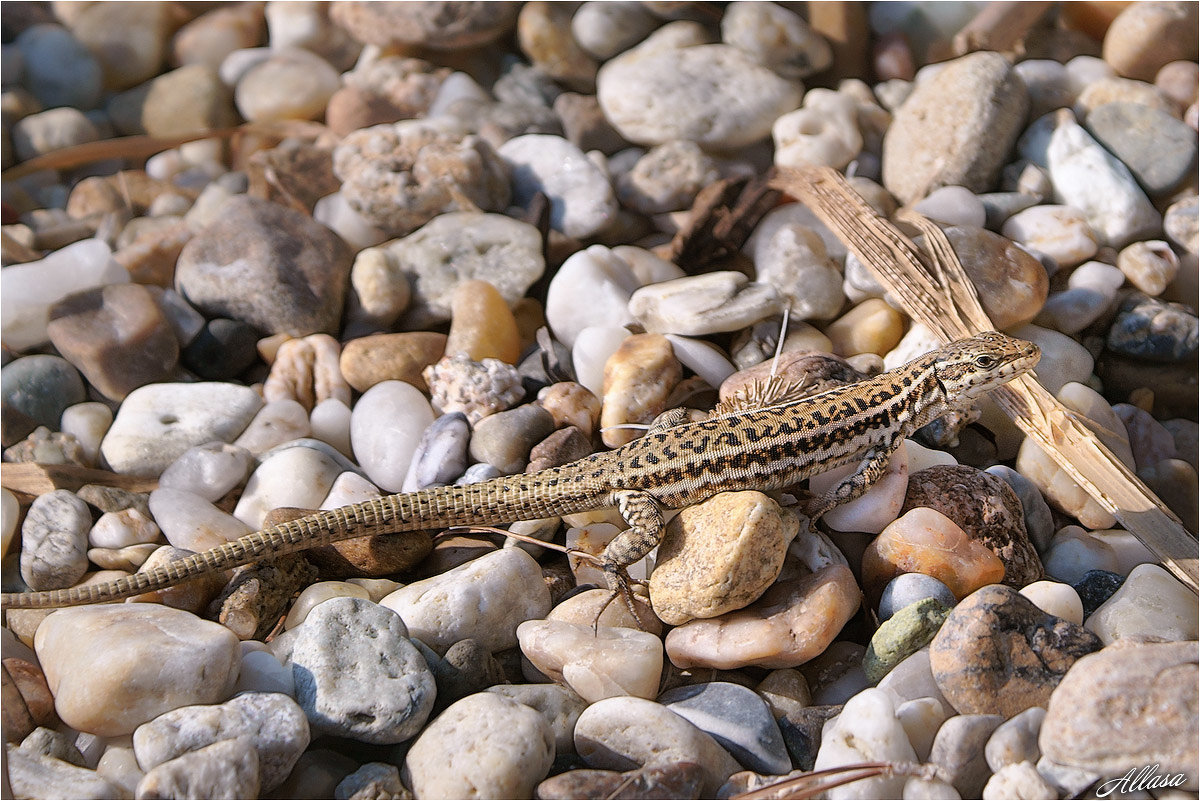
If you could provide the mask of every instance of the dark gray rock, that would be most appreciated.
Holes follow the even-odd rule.
[[[753,691],[743,686],[727,682],[711,682],[674,688],[661,695],[658,701],[711,736],[745,767],[758,773],[781,774],[791,771],[791,761],[781,733],[764,700]]]

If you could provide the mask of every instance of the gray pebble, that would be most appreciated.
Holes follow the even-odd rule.
[[[545,717],[553,732],[556,745],[556,753],[561,756],[575,753],[574,735],[575,725],[579,717],[587,706],[587,702],[570,689],[558,684],[498,684],[489,688],[488,691],[502,695],[529,706],[538,711]]]
[[[226,739],[187,753],[153,768],[138,783],[136,797],[142,799],[210,798],[257,798],[260,790],[260,771],[257,753],[249,736]]]
[[[15,441],[30,433],[38,424],[58,431],[63,411],[68,407],[86,400],[85,386],[76,368],[59,356],[37,354],[13,360],[0,370],[0,395],[3,401],[6,442]]]
[[[433,707],[436,690],[434,679],[419,652],[409,641],[407,629],[398,614],[363,599],[343,597],[324,602],[311,611],[293,645],[291,659],[298,700],[315,731],[377,744],[399,743],[414,736],[424,724]]]
[[[20,744],[20,748],[26,752],[38,754],[67,762],[78,767],[87,767],[85,759],[83,755],[72,741],[64,733],[39,726],[24,738]]]
[[[1087,115],[1086,126],[1096,139],[1125,164],[1148,194],[1154,197],[1168,193],[1195,171],[1197,151],[1196,132],[1187,125],[1164,111],[1140,103],[1126,102],[1111,102],[1097,107]]]
[[[984,749],[985,757],[989,767],[994,773],[1000,771],[1005,766],[1025,761],[1036,763],[1041,755],[1038,739],[1039,732],[1047,710],[1041,707],[1032,707],[1007,720],[997,728],[989,738]]]
[[[101,138],[101,134],[94,124],[78,109],[69,107],[57,107],[28,116],[18,121],[11,129],[13,147],[19,160],[27,160],[57,150],[94,141]]]
[[[470,466],[455,483],[458,486],[464,486],[470,484],[478,483],[505,475],[496,468],[490,464],[480,462]]]
[[[193,340],[183,349],[181,356],[184,365],[201,378],[208,380],[227,380],[232,379],[254,363],[258,356],[256,347],[258,335],[251,326],[239,320],[217,318],[208,321]]]
[[[80,580],[87,571],[88,562],[86,554],[92,519],[87,504],[71,491],[60,489],[38,496],[31,505],[21,529],[20,573],[28,586],[35,590],[49,590],[70,587]]]
[[[410,798],[401,781],[398,768],[394,765],[378,762],[369,762],[343,779],[337,786],[332,797],[336,799],[393,799]]]
[[[467,449],[470,438],[470,429],[466,415],[461,412],[453,412],[439,417],[424,431],[415,451],[403,488],[405,492],[452,483],[463,474],[467,467]]]
[[[1048,549],[1055,530],[1052,513],[1044,497],[1033,482],[1011,468],[1003,465],[990,466],[986,471],[1003,479],[1015,492],[1022,505],[1025,525],[1030,539],[1040,553]]]
[[[782,717],[778,721],[787,749],[798,770],[811,771],[815,764],[816,755],[821,743],[822,729],[826,722],[840,714],[843,705],[816,705],[808,706]]]
[[[1003,715],[964,714],[951,717],[940,727],[934,741],[928,762],[938,765],[941,777],[956,788],[962,798],[979,798],[990,774],[989,768],[984,756],[984,746],[993,733],[1004,721]]]
[[[890,581],[884,588],[878,608],[878,615],[881,622],[890,619],[897,611],[926,598],[933,598],[952,608],[956,601],[953,593],[944,583],[933,577],[920,573],[903,573]]]
[[[455,643],[442,656],[431,661],[426,654],[426,659],[437,684],[437,702],[439,707],[443,708],[466,696],[486,690],[490,686],[503,683],[505,679],[502,668],[489,651],[479,641],[468,638]]]
[[[1160,362],[1188,362],[1196,359],[1198,341],[1198,319],[1195,312],[1182,304],[1170,303],[1138,293],[1133,293],[1123,303],[1105,341],[1110,349],[1123,355]]]
[[[98,103],[103,88],[101,67],[92,54],[64,27],[49,23],[34,25],[22,31],[13,44],[23,57],[23,83],[45,108],[68,106],[80,109],[90,109]]]
[[[791,770],[792,764],[781,733],[766,704],[754,691],[740,685],[727,682],[710,682],[702,684],[673,688],[659,697],[659,702],[710,735],[748,769],[761,773],[782,774]]]
[[[542,406],[527,404],[513,409],[488,416],[477,423],[470,442],[469,450],[471,458],[493,465],[504,474],[514,474],[523,471],[528,461],[531,448],[555,430],[554,418]]]

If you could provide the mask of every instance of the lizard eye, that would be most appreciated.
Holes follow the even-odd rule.
[[[976,357],[975,362],[976,366],[983,369],[990,369],[996,366],[997,360],[995,357],[987,354],[983,354]]]

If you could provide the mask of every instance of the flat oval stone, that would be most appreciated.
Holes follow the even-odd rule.
[[[149,499],[150,510],[167,541],[178,548],[198,552],[222,545],[237,539],[254,531],[247,524],[220,509],[203,497],[186,490],[164,487],[152,492]]]
[[[928,761],[938,766],[938,780],[946,782],[963,797],[972,798],[979,797],[991,772],[984,756],[984,747],[988,739],[1005,719],[999,715],[960,714],[947,719],[938,730]]]
[[[1041,707],[1031,707],[1006,721],[996,728],[988,740],[984,748],[985,759],[993,772],[998,772],[1005,766],[1025,762],[1036,763],[1042,755],[1038,743],[1038,735],[1047,711]]]
[[[952,607],[934,598],[924,598],[905,607],[883,622],[872,636],[862,663],[863,670],[868,680],[876,684],[894,667],[921,648],[928,644],[942,624]]]
[[[1192,173],[1197,151],[1194,132],[1189,126],[1166,112],[1139,103],[1118,101],[1097,106],[1088,113],[1085,125],[1101,144],[1124,164],[1151,197],[1158,197],[1171,191],[1188,175]]]
[[[550,725],[539,712],[523,704],[497,694],[485,692],[471,695],[454,703],[443,712],[421,733],[404,758],[402,773],[405,783],[416,796],[424,798],[463,798],[467,797],[530,798],[536,784],[544,778],[555,758],[554,735]]]
[[[401,490],[414,453],[424,431],[434,420],[433,412],[424,395],[410,384],[400,381],[385,381],[371,387],[354,406],[351,419],[351,440],[356,458],[372,482],[388,492],[397,492]]]
[[[434,679],[418,649],[409,640],[404,622],[393,611],[359,598],[333,598],[315,607],[298,631],[292,650],[291,661],[298,701],[316,732],[379,744],[391,744],[406,741],[420,730],[432,710],[436,692]]]
[[[759,773],[786,774],[792,767],[781,733],[765,702],[754,691],[740,685],[727,682],[709,682],[674,688],[660,695],[658,702],[710,735],[743,765]]]
[[[153,604],[125,604],[81,607],[61,610],[47,617],[38,628],[34,644],[61,718],[75,729],[107,737],[124,735],[164,712],[191,704],[221,703],[228,697],[236,680],[241,660],[237,637],[226,628],[183,611]]]
[[[727,271],[687,277],[650,285],[635,291],[629,301],[629,312],[651,332],[697,336],[740,329],[781,312],[782,301],[776,289],[768,284],[752,283],[741,273]]]
[[[1068,584],[1054,581],[1036,581],[1020,589],[1021,594],[1031,600],[1043,611],[1078,625],[1084,624],[1084,609],[1078,593]]]
[[[1048,204],[1035,206],[1018,212],[1007,219],[1000,232],[1008,238],[1053,259],[1060,268],[1073,267],[1092,257],[1097,252],[1099,245],[1098,238],[1092,230],[1084,213],[1075,207]]]
[[[936,599],[948,607],[952,607],[958,601],[946,585],[931,576],[921,573],[903,573],[887,583],[881,596],[878,611],[880,622],[886,621],[898,611],[925,598]]]
[[[312,448],[297,447],[280,450],[262,463],[250,477],[233,513],[240,520],[255,530],[262,529],[267,513],[276,508],[313,509],[319,507],[342,468],[334,459]]]
[[[136,795],[145,798],[180,797],[249,797],[258,795],[262,779],[258,756],[249,737],[221,739],[151,768],[137,784]]]
[[[1011,587],[993,584],[974,592],[956,606],[930,644],[930,664],[939,689],[956,709],[962,714],[999,714],[1010,717],[1032,706],[1044,706],[1064,675],[1079,658],[1103,647],[1099,638],[1082,627],[1045,613]]]
[[[503,474],[509,475],[521,472],[526,468],[532,448],[552,433],[554,424],[551,415],[536,404],[526,404],[516,408],[490,415],[479,421],[475,426],[468,449],[471,459],[493,465]]]
[[[439,417],[426,429],[418,443],[403,489],[408,492],[423,488],[450,484],[464,473],[467,467],[467,450],[470,438],[470,431],[466,416],[458,411]]]
[[[586,328],[595,326],[620,327],[635,320],[628,306],[630,298],[642,283],[629,264],[612,250],[601,245],[593,245],[571,255],[554,275],[547,290],[545,313],[547,322],[557,339],[569,348],[574,347],[579,334]]]
[[[517,627],[517,636],[522,652],[538,670],[550,677],[565,684],[590,703],[611,697],[628,696],[651,698],[657,693],[662,671],[662,643],[657,637],[646,632],[623,628],[602,627],[596,631],[591,625],[552,620],[527,620]]]

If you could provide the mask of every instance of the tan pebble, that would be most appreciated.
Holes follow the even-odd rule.
[[[205,576],[169,587],[135,596],[131,600],[131,602],[159,603],[163,605],[200,614],[226,585],[226,577],[222,572]],[[138,572],[144,573],[191,556],[193,552],[167,545],[158,547],[143,562]]]
[[[572,595],[555,606],[546,619],[590,626],[597,623],[601,627],[618,627],[640,629],[656,636],[661,636],[663,628],[662,623],[654,613],[649,602],[635,593],[632,601],[637,612],[636,619],[622,599],[614,599],[610,590],[597,588]]]
[[[545,311],[541,303],[536,298],[522,297],[512,307],[512,312],[517,325],[520,347],[522,353],[536,341],[536,332],[546,325]]]
[[[568,426],[555,431],[532,448],[525,472],[530,473],[567,464],[582,458],[592,453],[592,445],[590,439],[574,426]]]
[[[1131,283],[1146,294],[1156,296],[1161,295],[1166,288],[1175,278],[1179,270],[1179,259],[1167,243],[1160,240],[1150,240],[1133,243],[1121,250],[1117,257],[1116,265]]]
[[[357,391],[364,392],[382,380],[403,380],[423,391],[429,390],[421,371],[440,360],[446,348],[447,336],[437,332],[409,332],[403,333],[372,335],[349,341],[344,347],[340,361],[341,371],[347,382]]]
[[[932,509],[921,507],[912,510],[889,525],[864,552],[862,564],[863,583],[869,597],[878,598],[887,582],[899,574],[910,572],[924,573],[940,580],[960,599],[981,587],[1004,580],[1004,563],[983,544],[971,540],[961,528],[943,514]]]
[[[731,375],[720,385],[719,392],[722,401],[729,401],[738,396],[752,400],[762,392],[755,387],[767,381],[772,373],[785,381],[797,386],[803,394],[812,394],[859,380],[863,377],[842,359],[829,355],[801,350],[782,353],[777,361],[772,358]]]
[[[302,591],[293,604],[284,622],[284,629],[292,629],[303,623],[311,609],[323,602],[332,598],[343,597],[356,597],[370,600],[367,589],[358,585],[340,581],[323,581],[309,586]]]
[[[1132,3],[1113,20],[1104,38],[1103,47],[1103,58],[1119,75],[1151,82],[1160,68],[1175,60],[1197,60],[1197,8],[1195,2],[1147,2]]]
[[[648,333],[628,336],[605,364],[601,429],[626,423],[649,423],[664,410],[666,400],[675,386],[682,379],[682,367],[676,358],[672,346],[664,335]],[[639,434],[637,430],[616,428],[602,432],[602,440],[610,447],[617,447],[635,439]]]
[[[192,237],[194,233],[186,223],[181,221],[168,227],[152,230],[138,236],[133,241],[123,245],[113,253],[113,259],[125,267],[133,281],[140,284],[161,286],[167,288],[173,287],[175,267],[182,249]]]
[[[798,531],[799,522],[794,514],[781,509],[775,501],[758,491],[721,493],[700,504],[686,508],[669,523],[659,548],[656,568],[650,577],[650,595],[656,614],[668,624],[678,625],[696,618],[709,618],[744,607],[758,598],[779,575],[789,543]]]
[[[351,401],[350,388],[344,379],[339,366],[341,347],[335,339],[327,334],[318,333],[297,339],[290,339],[279,346],[269,375],[262,390],[266,402],[283,399],[295,400],[308,411],[323,400],[334,398],[348,405]]]
[[[1198,88],[1200,84],[1200,68],[1195,61],[1181,60],[1171,62],[1163,66],[1157,73],[1153,83],[1168,96],[1184,107],[1194,104],[1197,100]]]
[[[651,699],[657,695],[663,666],[663,644],[654,634],[627,628],[602,628],[595,631],[591,625],[548,620],[528,620],[517,626],[517,636],[522,652],[538,670],[569,687],[590,703],[611,697],[630,696]]]
[[[1045,303],[1049,287],[1049,280],[1044,266],[1034,257],[1004,237],[987,230],[963,226],[951,226],[944,231],[977,290],[983,307],[997,329],[1004,330],[1030,322]]]
[[[832,354],[833,344],[829,338],[817,328],[803,321],[790,323],[783,347],[783,352],[798,351],[815,351]]]
[[[666,637],[666,649],[671,662],[679,668],[700,667],[730,669],[753,665],[769,668],[795,667],[822,654],[861,603],[861,593],[849,569],[841,565],[832,565],[808,576],[775,584],[757,601],[745,609],[707,620],[695,620],[674,629]]]
[[[286,333],[277,333],[257,341],[256,348],[258,353],[263,362],[269,365],[273,364],[278,354],[279,349],[286,342],[295,338],[291,335]]]
[[[590,438],[594,436],[601,412],[601,401],[589,390],[580,384],[573,382],[558,382],[541,390],[538,395],[538,401],[552,416],[557,427],[574,426]]]
[[[1171,115],[1177,119],[1181,116],[1179,107],[1161,91],[1152,84],[1141,81],[1117,77],[1109,77],[1092,82],[1081,92],[1074,105],[1073,109],[1076,117],[1081,120],[1085,120],[1092,110],[1108,103],[1125,101],[1150,107]]]
[[[798,670],[790,668],[780,668],[772,671],[754,688],[767,703],[774,717],[779,718],[799,711],[812,703],[811,691],[803,675]]]
[[[450,355],[465,353],[474,361],[481,361],[485,358],[493,358],[514,365],[520,356],[520,338],[516,320],[506,301],[490,283],[482,280],[470,280],[462,283],[455,289],[451,302],[451,324],[445,352]]]
[[[841,356],[849,356],[861,353],[874,353],[882,356],[898,344],[904,332],[904,317],[880,298],[869,298],[851,309],[827,327],[825,333],[832,343],[834,353]]]

